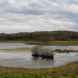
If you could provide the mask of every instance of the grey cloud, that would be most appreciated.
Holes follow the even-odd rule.
[[[25,4],[23,5],[22,3],[22,6],[20,1],[20,5],[19,2],[19,1],[15,3],[12,4],[8,1],[10,0],[3,0],[1,1],[0,2],[0,27],[0,28],[4,29],[1,26],[3,26],[7,29],[3,30],[6,31],[11,30],[15,32],[16,31],[24,31],[26,30],[31,31],[35,30],[33,31],[38,30],[49,30],[64,29],[68,29],[77,30],[78,20],[78,14],[76,13],[72,13],[71,11],[69,12],[63,9],[65,8],[63,8],[64,6],[62,5],[77,4],[78,2],[77,0],[40,0],[42,1],[38,0],[31,0],[31,2],[28,2],[26,6]],[[19,0],[21,1],[22,1],[23,0]],[[15,15],[14,17],[12,16]],[[23,26],[25,27],[22,27]]]
[[[17,13],[22,14],[27,14],[25,15],[29,14],[30,16],[30,14],[35,15],[41,15],[51,12],[49,11],[54,11],[56,8],[57,10],[59,9],[54,6],[52,1],[46,0],[42,0],[41,2],[37,1],[39,2],[33,2],[31,3],[27,6],[19,6],[15,5],[15,6],[10,4],[10,3],[7,2],[9,1],[5,1],[3,0],[4,2],[0,4],[0,9],[2,9],[2,12],[9,13],[7,12],[11,13],[15,13],[19,14]],[[35,0],[33,0],[33,1],[34,1]]]
[[[28,6],[23,5],[25,6],[21,5],[23,6],[19,5],[17,5],[18,3],[17,1],[17,4],[10,4],[8,1],[10,0],[3,0],[2,2],[1,0],[0,7],[1,11],[0,12],[3,11],[1,12],[10,13],[15,13],[20,14],[33,15],[43,15],[48,14],[48,15],[52,13],[53,12],[57,12],[57,13],[63,9],[61,9],[62,5],[63,4],[67,4],[72,2],[73,3],[78,1],[76,0],[62,0],[64,1],[60,0],[43,0],[39,1],[41,0],[36,0],[36,2],[33,1],[35,0],[32,0],[32,2],[28,4]],[[56,4],[59,6],[55,6],[55,2]],[[15,5],[15,6],[14,7],[14,5]]]

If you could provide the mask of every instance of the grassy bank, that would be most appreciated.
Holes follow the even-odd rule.
[[[32,50],[29,48],[11,48],[9,49],[0,49],[0,51],[13,52],[11,51],[16,52],[22,52],[23,51],[28,52]]]
[[[14,68],[0,67],[0,78],[78,78],[78,62],[73,63],[69,64],[68,64],[64,66],[56,68],[40,69],[26,69],[18,68]]]
[[[68,40],[69,41],[65,41],[67,40],[61,41],[62,40],[58,41],[53,40],[51,41],[40,42],[34,41],[26,41],[23,43],[34,45],[63,45],[61,46],[66,45],[78,45],[78,40],[74,41]]]
[[[46,42],[42,41],[44,42],[36,41],[25,41],[27,40],[21,41],[22,40],[18,41],[0,41],[0,43],[21,43],[33,45],[63,45],[61,46],[66,45],[78,45],[78,40],[73,40],[75,41],[71,40],[57,40],[56,42],[56,40],[44,41]]]
[[[48,41],[48,44],[53,45],[78,45],[78,41]]]

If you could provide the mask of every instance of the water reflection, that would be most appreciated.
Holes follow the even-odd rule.
[[[54,62],[54,60],[48,59],[35,58],[33,56],[32,65],[36,64],[35,65],[35,68],[44,68],[53,66]]]

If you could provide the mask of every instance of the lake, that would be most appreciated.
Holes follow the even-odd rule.
[[[64,53],[60,53],[54,52],[54,60],[50,60],[38,58],[39,59],[34,59],[32,56],[31,48],[36,45],[28,45],[27,43],[27,45],[23,43],[9,43],[5,42],[7,43],[0,43],[0,50],[1,48],[0,53],[0,66],[9,67],[25,68],[45,68],[56,67],[61,66],[68,63],[78,61],[78,53],[76,52]],[[55,48],[60,49],[71,49],[78,50],[78,46],[44,46],[52,49],[57,49]],[[19,48],[30,48],[30,50],[26,50],[26,49],[23,50],[23,49],[20,51],[18,50]]]

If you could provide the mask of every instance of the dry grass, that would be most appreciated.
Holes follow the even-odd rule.
[[[4,67],[0,67],[0,78],[58,78],[56,77],[61,78],[78,78],[78,62],[73,63],[69,64],[68,64],[64,66],[56,68],[42,69],[30,69],[16,68],[12,68]]]

